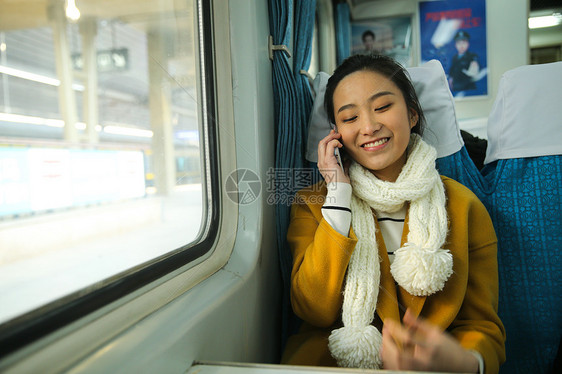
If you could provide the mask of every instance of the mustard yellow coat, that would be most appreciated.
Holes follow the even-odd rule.
[[[497,314],[498,292],[497,240],[489,214],[483,205],[471,191],[452,179],[442,177],[445,188],[449,226],[448,236],[443,248],[449,249],[453,256],[453,274],[446,283],[442,291],[427,297],[418,297],[409,294],[395,283],[390,273],[390,265],[383,239],[377,224],[377,240],[381,262],[381,280],[374,325],[389,318],[399,321],[403,315],[397,304],[411,309],[414,314],[422,317],[452,334],[464,348],[479,352],[483,356],[486,373],[497,373],[501,363],[505,361],[505,330]],[[347,267],[357,241],[355,234],[350,230],[349,238],[339,234],[323,218],[321,210],[326,194],[326,186],[322,182],[298,193],[296,202],[292,207],[290,224],[287,237],[293,256],[293,266],[291,278],[291,301],[293,310],[304,322],[298,334],[290,337],[282,359],[282,363],[300,365],[336,366],[336,362],[331,356],[327,347],[329,334],[333,329],[341,326],[342,291]],[[408,218],[406,218],[402,238],[402,246],[406,240],[408,232]]]

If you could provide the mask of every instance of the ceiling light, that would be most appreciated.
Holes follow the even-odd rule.
[[[53,86],[60,86],[61,82],[57,79],[33,73],[1,65],[0,66],[0,74],[4,74],[28,80]],[[72,84],[72,89],[79,91],[84,91],[84,86],[80,84]]]
[[[7,113],[0,113],[0,121],[7,122],[27,124],[36,125],[42,125],[52,127],[64,128],[65,124],[63,120],[57,119],[45,118],[33,116],[22,115]],[[85,129],[86,127],[85,123],[81,122],[77,122],[74,126],[78,129]]]
[[[119,135],[123,135],[149,138],[153,136],[153,132],[151,130],[147,130],[135,128],[118,126],[108,125],[103,127],[103,132],[107,133]]]
[[[544,16],[532,17],[528,19],[528,24],[530,29],[549,27],[556,26],[562,23],[562,17],[560,13],[555,13],[548,16]]]
[[[77,21],[80,17],[80,12],[78,8],[76,7],[75,0],[67,0],[66,13],[66,17],[72,21]]]

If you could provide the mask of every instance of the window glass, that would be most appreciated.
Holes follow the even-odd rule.
[[[0,244],[0,324],[85,288],[93,289],[133,269],[194,245],[202,240],[200,233],[205,222],[203,141],[199,140],[204,128],[199,103],[202,96],[199,73],[198,14],[192,0],[123,0],[55,1],[22,0],[1,3],[0,20]]]

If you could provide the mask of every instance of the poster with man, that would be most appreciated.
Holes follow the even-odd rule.
[[[401,17],[393,17],[369,20],[365,20],[355,21],[351,23],[352,40],[351,54],[383,54],[392,57],[406,68],[412,66],[411,40],[411,17],[407,16]]]
[[[419,3],[421,51],[421,64],[435,58],[441,62],[448,78],[450,88],[455,98],[488,95],[486,24],[485,0],[444,0],[442,1],[425,1]]]

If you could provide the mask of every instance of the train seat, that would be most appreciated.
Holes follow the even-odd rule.
[[[497,98],[490,114],[488,124],[488,147],[482,174],[489,187],[489,194],[484,201],[490,212],[499,239],[498,260],[500,271],[500,297],[499,312],[507,331],[506,351],[507,360],[502,368],[501,373],[542,373],[555,372],[553,367],[562,336],[562,224],[560,218],[562,203],[562,107],[559,102],[562,97],[562,62],[548,64],[524,66],[506,72],[500,82]]]
[[[506,361],[500,369],[500,373],[548,373],[552,370],[562,336],[562,260],[562,225],[560,219],[562,184],[562,129],[560,122],[562,111],[559,101],[562,96],[562,62],[549,64],[524,66],[506,72],[500,82],[497,97],[488,119],[488,145],[483,169],[478,171],[464,146],[449,155],[441,154],[436,163],[440,173],[459,181],[471,189],[486,206],[491,216],[498,238],[499,294],[499,314],[506,328]],[[422,101],[421,106],[428,111],[428,142],[446,145],[460,130],[455,120],[431,121],[432,106]],[[435,89],[431,84],[433,79],[427,66],[409,70],[417,90]],[[419,101],[427,100],[422,93]]]

